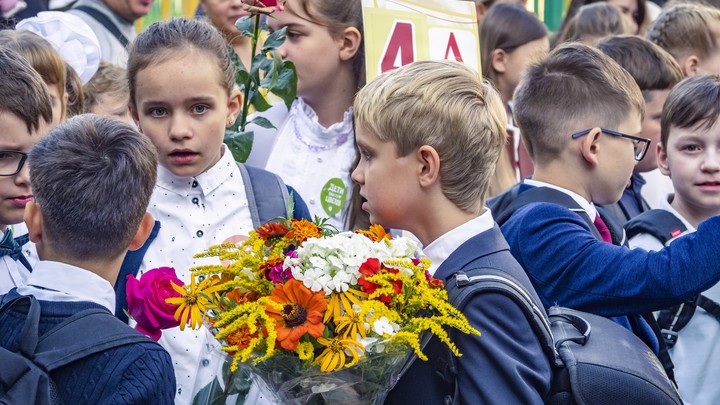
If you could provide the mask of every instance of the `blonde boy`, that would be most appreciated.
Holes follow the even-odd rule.
[[[640,132],[644,108],[642,94],[632,77],[615,62],[595,49],[581,44],[569,44],[553,50],[546,60],[530,68],[514,96],[515,116],[535,165],[534,179],[524,181],[516,190],[516,202],[494,211],[513,254],[528,274],[545,306],[560,305],[606,316],[635,333],[660,357],[670,375],[672,368],[651,311],[676,304],[705,290],[720,280],[720,264],[715,256],[720,244],[720,218],[712,218],[691,237],[678,239],[672,246],[654,254],[613,245],[623,243],[623,233],[610,231],[593,204],[608,204],[616,202],[622,194],[635,166],[647,150],[649,140],[633,136]]]
[[[477,73],[456,62],[427,61],[413,63],[378,77],[359,92],[355,101],[356,141],[362,158],[352,175],[364,200],[362,207],[369,213],[371,221],[391,228],[409,230],[425,245],[425,253],[433,262],[430,272],[446,283],[454,282],[454,274],[461,270],[492,266],[520,280],[530,292],[533,288],[523,271],[509,253],[507,245],[484,204],[485,194],[505,141],[505,113],[500,97],[488,82],[481,81]],[[551,374],[550,364],[521,309],[508,297],[495,293],[472,299],[463,310],[470,322],[483,336],[456,335],[454,340],[463,355],[459,360],[457,373],[447,373],[443,379],[432,362],[416,361],[389,394],[386,403],[474,403],[542,403],[550,388]],[[441,349],[431,340],[425,351],[430,358],[443,358]]]

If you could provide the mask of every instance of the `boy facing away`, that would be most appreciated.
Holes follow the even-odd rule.
[[[13,234],[14,225],[22,222],[25,206],[32,198],[32,194],[28,169],[25,161],[30,148],[49,130],[52,119],[52,108],[48,90],[39,74],[17,53],[9,49],[0,47],[0,115],[0,191],[0,229],[3,233],[0,239],[0,294],[4,294],[13,288],[23,284],[31,270],[29,262],[21,250],[23,244],[27,243],[27,236],[15,238]]]
[[[41,337],[78,312],[93,308],[101,309],[107,317],[97,327],[126,328],[129,334],[138,334],[113,316],[115,305],[114,284],[127,250],[140,247],[152,229],[153,219],[146,211],[156,176],[157,157],[152,143],[127,125],[108,118],[85,114],[71,119],[57,127],[34,146],[28,157],[36,201],[27,203],[25,218],[31,240],[35,243],[40,259],[24,285],[3,296],[3,303],[24,296],[33,296],[41,306],[38,333]],[[141,341],[101,351],[49,372],[63,403],[172,404],[174,396],[175,379],[169,354],[156,342],[144,337]],[[17,351],[29,308],[27,304],[14,306],[0,317],[0,345],[12,351]],[[101,331],[78,329],[77,334],[84,337],[89,333],[102,335]]]
[[[628,225],[629,244],[631,248],[660,251],[684,231],[695,232],[701,222],[720,213],[720,75],[700,75],[688,78],[675,87],[668,97],[662,116],[662,130],[660,142],[657,146],[657,158],[660,171],[672,180],[675,192],[662,202],[660,208],[640,215]],[[670,354],[675,365],[675,371],[679,390],[685,400],[694,405],[707,405],[720,403],[720,385],[715,377],[720,370],[720,353],[716,348],[720,333],[720,320],[710,313],[720,300],[720,285],[716,284],[701,294],[704,298],[682,307],[669,310],[668,315],[673,317],[681,311],[690,310],[690,320],[682,327],[671,324],[665,325],[662,317],[658,318],[662,326],[677,331]],[[632,236],[633,224],[640,224],[647,220],[647,225],[646,231]],[[656,230],[665,229],[671,231],[666,236],[650,229],[654,226]],[[682,224],[675,229],[674,223]]]
[[[711,287],[720,279],[720,266],[716,254],[720,246],[720,218],[711,218],[693,235],[677,240],[671,247],[652,253],[615,246],[622,243],[618,235],[611,232],[593,204],[610,204],[619,200],[637,162],[642,159],[650,140],[630,135],[640,133],[644,107],[642,95],[633,78],[616,63],[595,49],[581,44],[568,44],[553,51],[546,60],[530,68],[514,96],[516,117],[535,165],[534,179],[523,181],[516,190],[515,202],[504,208],[498,207],[493,211],[510,246],[512,254],[524,268],[545,306],[560,305],[608,317],[635,333],[662,359],[668,371],[672,368],[666,350],[661,351],[661,339],[651,312],[679,303]]]
[[[492,266],[519,280],[529,291],[533,291],[529,280],[512,256],[489,210],[484,207],[484,198],[506,138],[506,117],[500,97],[488,82],[482,82],[477,73],[456,62],[427,61],[413,63],[378,77],[360,91],[355,101],[356,140],[362,158],[352,175],[364,200],[362,208],[369,213],[371,221],[393,229],[403,229],[412,232],[425,246],[424,252],[433,262],[430,273],[447,284],[458,271]],[[550,363],[520,307],[509,297],[496,293],[476,294],[465,308],[464,313],[473,327],[482,332],[482,337],[457,334],[453,339],[463,356],[458,359],[457,375],[442,377],[432,362],[415,361],[388,396],[387,404],[426,403],[507,403],[540,404],[549,392],[551,379]],[[430,359],[442,358],[442,352],[431,341],[424,350]]]
[[[629,185],[624,191],[621,198],[617,203],[601,207],[620,224],[622,224],[651,208],[640,193],[646,181],[642,174],[658,169],[656,157],[654,152],[660,137],[662,109],[669,92],[683,77],[682,71],[672,56],[656,44],[637,36],[624,35],[606,38],[598,43],[596,47],[615,61],[631,75],[640,88],[645,104],[645,114],[642,122],[641,137],[649,138],[651,142],[648,148],[649,152],[635,167]]]

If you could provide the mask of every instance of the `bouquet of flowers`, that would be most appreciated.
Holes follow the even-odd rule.
[[[419,248],[412,239],[402,237],[393,239],[377,224],[368,230],[338,233],[320,221],[284,220],[259,226],[242,244],[224,244],[212,247],[197,257],[219,257],[219,264],[195,267],[190,285],[173,284],[175,294],[165,299],[168,304],[176,305],[175,316],[182,326],[188,322],[193,329],[204,323],[214,332],[222,350],[232,356],[224,372],[254,376],[284,403],[381,403],[398,378],[400,371],[415,356],[427,361],[420,343],[427,333],[435,334],[456,356],[460,354],[448,335],[448,328],[454,328],[461,332],[479,334],[449,302],[442,283],[428,274],[429,260],[417,258]],[[225,375],[225,387],[233,385],[232,379]]]

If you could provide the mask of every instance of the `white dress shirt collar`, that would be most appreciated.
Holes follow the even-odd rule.
[[[176,175],[166,168],[162,166],[158,166],[158,171],[157,186],[182,196],[188,196],[193,188],[193,183],[198,182],[197,186],[201,189],[204,195],[209,194],[235,173],[239,171],[236,167],[236,163],[231,153],[224,144],[222,145],[223,151],[220,160],[208,170],[194,177],[185,177]]]
[[[37,262],[24,285],[17,288],[17,292],[22,295],[34,295],[38,300],[51,301],[76,302],[91,302],[101,305],[114,314],[115,310],[115,293],[112,285],[106,280],[96,274],[84,269],[63,263],[43,260]]]
[[[536,180],[531,179],[523,180],[525,184],[536,187],[545,187],[553,189],[561,192],[571,197],[589,216],[590,220],[594,222],[597,215],[597,210],[593,203],[587,200],[583,197],[576,193],[567,189],[548,183]]]
[[[423,252],[432,262],[429,272],[432,276],[444,261],[461,245],[473,237],[494,227],[494,221],[490,210],[485,208],[483,213],[479,216],[455,228],[444,234],[424,248]]]

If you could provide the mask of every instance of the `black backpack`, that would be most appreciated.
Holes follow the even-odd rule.
[[[41,311],[40,304],[33,296],[23,296],[11,299],[6,295],[2,301],[7,301],[0,308],[0,317],[17,304],[29,304],[29,310],[20,337],[20,347],[17,353],[0,346],[0,405],[30,404],[45,405],[61,403],[55,385],[50,376],[51,372],[93,354],[130,344],[154,341],[125,325],[106,310],[98,308],[88,309],[77,313],[65,320],[42,336],[38,336],[38,328]]]
[[[611,404],[656,405],[677,405],[683,403],[659,361],[648,347],[630,331],[603,317],[562,307],[550,307],[547,317],[522,284],[503,271],[492,268],[479,268],[458,273],[446,285],[450,302],[461,311],[472,296],[488,292],[501,293],[513,299],[524,313],[554,367],[553,381],[550,394],[544,403],[552,405],[607,405]],[[458,360],[448,352],[447,362],[455,364]],[[456,366],[450,365],[445,370],[457,370]]]
[[[694,315],[697,307],[702,308],[720,322],[720,304],[701,294],[681,304],[661,310],[657,317],[663,339],[669,348],[673,347],[677,341],[679,331],[685,327]],[[628,238],[644,233],[650,234],[659,240],[664,246],[668,246],[674,239],[687,233],[687,228],[681,220],[668,211],[660,209],[654,209],[642,213],[629,221],[624,225]]]
[[[600,235],[587,213],[569,195],[554,189],[546,187],[532,187],[519,183],[499,195],[488,200],[486,204],[490,209],[498,225],[502,225],[519,209],[527,204],[539,202],[551,203],[563,206],[579,215],[587,224],[596,239],[601,240]],[[674,382],[674,366],[668,352],[669,348],[665,341],[661,328],[651,312],[640,314],[655,333],[660,345],[658,356],[664,369],[670,380]],[[608,226],[614,245],[627,246],[628,237],[625,230],[609,216],[601,215]],[[600,213],[603,214],[602,207],[598,207]],[[528,188],[521,192],[522,187]]]

